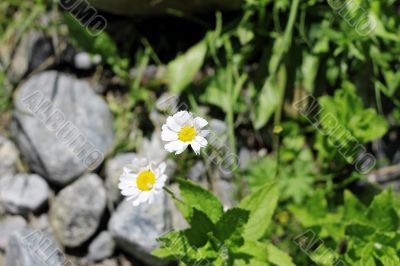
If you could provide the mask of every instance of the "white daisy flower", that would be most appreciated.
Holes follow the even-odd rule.
[[[166,123],[162,127],[161,139],[164,141],[170,142],[164,146],[167,151],[171,152],[175,152],[175,154],[180,154],[190,145],[196,154],[199,154],[201,148],[207,146],[208,142],[205,138],[209,132],[208,130],[200,130],[208,124],[208,123],[205,119],[198,117],[193,118],[192,114],[186,111],[180,111],[172,116],[168,116]]]
[[[164,173],[167,165],[163,162],[157,165],[153,162],[149,162],[147,159],[143,158],[144,159],[134,159],[132,163],[127,165],[123,168],[123,172],[119,179],[119,184],[118,186],[121,191],[121,194],[127,197],[127,200],[132,200],[134,206],[138,206],[140,204],[145,202],[152,203],[156,194],[162,192],[164,186],[167,179],[167,177]]]

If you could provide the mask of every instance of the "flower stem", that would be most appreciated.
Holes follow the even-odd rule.
[[[163,187],[163,190],[167,192],[173,199],[183,204],[187,204],[185,202],[180,199],[176,197],[175,193],[171,191],[171,190],[166,187]]]

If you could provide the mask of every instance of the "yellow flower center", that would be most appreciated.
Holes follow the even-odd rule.
[[[142,191],[148,191],[152,189],[154,185],[155,181],[155,175],[152,171],[148,170],[144,170],[146,171],[142,171],[138,176],[136,181],[138,188]]]
[[[180,140],[184,142],[188,142],[192,141],[195,138],[197,133],[193,126],[185,126],[183,127],[182,127],[178,134],[179,141]]]

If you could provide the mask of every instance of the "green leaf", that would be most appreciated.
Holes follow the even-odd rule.
[[[80,25],[80,23],[73,17],[69,14],[65,12],[65,21],[68,26],[71,35],[78,45],[87,51],[91,53],[96,53],[100,54],[105,57],[112,57],[118,55],[118,49],[114,42],[109,35],[105,31],[96,36],[90,35],[86,29]]]
[[[269,257],[268,250],[268,244],[263,242],[249,240],[245,240],[244,244],[236,249],[234,247],[234,253],[238,259],[241,255],[244,258],[252,258],[260,262],[267,262]]]
[[[158,257],[170,260],[180,258],[186,256],[195,256],[196,251],[192,247],[189,242],[183,231],[172,231],[162,236],[157,239],[160,243],[161,247],[152,251],[153,255]]]
[[[375,230],[373,227],[363,224],[351,224],[347,226],[345,230],[346,235],[352,238],[364,239],[364,241],[368,241],[368,238],[372,236],[375,232]]]
[[[219,220],[223,213],[223,207],[219,200],[210,192],[188,180],[179,179],[178,181],[181,195],[185,203],[186,211],[183,211],[183,214],[188,221],[192,215],[192,209],[195,208],[204,213],[207,214],[211,221],[215,223]]]
[[[252,116],[253,126],[254,124],[255,129],[259,129],[265,125],[269,120],[274,112],[275,112],[282,102],[284,91],[286,84],[286,70],[283,66],[279,68],[278,74],[268,77],[262,88],[260,93],[258,96],[258,101]]]
[[[247,240],[252,240],[256,241],[263,237],[266,232],[268,228],[273,214],[277,205],[279,197],[279,190],[276,184],[272,183],[273,184],[268,184],[244,198],[237,207],[250,211],[249,219],[245,226],[243,236]]]
[[[343,219],[348,222],[356,221],[360,221],[364,220],[364,215],[366,208],[349,190],[345,190],[344,193],[344,208]]]
[[[259,129],[267,123],[274,112],[282,105],[284,92],[286,85],[287,76],[285,67],[281,64],[284,57],[291,47],[293,31],[298,11],[300,0],[293,0],[291,3],[290,11],[284,34],[280,36],[275,40],[271,57],[269,61],[269,75],[266,80],[258,97],[256,107],[252,117],[254,128]]]
[[[285,88],[286,76],[285,69],[281,66],[280,76],[279,82],[275,76],[269,77],[265,82],[258,97],[258,102],[255,108],[252,118],[255,129],[260,129],[268,122],[272,115],[276,110],[279,106],[279,104],[282,100],[283,94],[283,89]]]
[[[249,216],[249,211],[244,210],[237,208],[232,208],[223,214],[223,215],[216,225],[216,230],[215,235],[221,242],[225,242],[229,240],[239,245],[242,239],[241,234],[243,230],[243,227],[248,220]]]
[[[129,66],[129,59],[120,57],[118,52],[118,48],[112,38],[104,31],[100,33],[95,36],[90,34],[89,33],[86,28],[81,26],[79,22],[69,13],[64,13],[64,19],[68,27],[71,37],[76,44],[88,52],[94,54],[100,54],[109,65],[112,66],[113,71],[118,75],[122,77],[126,77],[128,75],[127,70]]]
[[[217,252],[213,250],[209,242],[207,242],[205,246],[201,247],[196,247],[190,243],[186,235],[186,231],[173,231],[164,235],[157,239],[161,246],[161,247],[151,252],[153,255],[167,260],[175,260],[183,262],[189,265],[205,265],[219,256]]]
[[[293,262],[291,257],[285,252],[281,250],[273,244],[269,243],[267,248],[268,250],[268,261],[278,266],[295,266],[295,264]]]
[[[191,226],[191,228],[184,230],[184,233],[188,240],[191,245],[197,247],[201,247],[205,245],[207,243],[208,239],[208,233],[213,233],[215,229],[214,225],[207,216],[206,214],[194,208],[193,210],[193,214],[189,222]]]
[[[373,201],[367,210],[367,217],[371,225],[374,225],[378,229],[384,231],[397,231],[399,226],[399,218],[397,213],[393,206],[393,200],[391,190],[386,190],[381,193],[375,197]]]
[[[303,79],[303,85],[306,92],[310,95],[312,95],[314,91],[314,85],[316,77],[318,72],[319,66],[319,57],[313,55],[306,52],[304,52],[303,58],[303,62],[301,68],[302,75]]]
[[[185,53],[177,57],[172,61],[168,64],[167,68],[166,79],[169,85],[169,88],[172,92],[177,93],[181,92],[185,87],[191,83],[195,76],[198,72],[203,64],[207,51],[207,46],[205,41],[200,42],[191,48]]]
[[[368,108],[358,115],[352,117],[349,122],[350,127],[352,130],[355,137],[359,140],[364,143],[371,141],[375,139],[383,136],[387,131],[389,126],[385,118],[377,114],[375,109]]]

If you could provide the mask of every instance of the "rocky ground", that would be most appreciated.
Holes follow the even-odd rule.
[[[88,77],[78,77],[74,72],[57,70],[57,64],[39,71],[31,64],[40,65],[51,52],[44,36],[31,33],[25,38],[30,44],[22,42],[20,50],[13,59],[15,63],[10,77],[17,81],[17,88],[13,94],[13,108],[0,136],[0,265],[12,266],[57,265],[167,265],[150,254],[158,245],[155,238],[174,228],[184,228],[186,223],[168,196],[158,197],[156,203],[150,206],[133,207],[131,203],[122,200],[117,186],[122,167],[137,156],[151,158],[158,162],[167,161],[172,190],[178,190],[173,183],[174,173],[179,164],[169,158],[159,137],[160,126],[167,117],[155,107],[151,112],[151,119],[155,133],[143,138],[136,152],[115,152],[114,118],[104,97],[104,90],[98,90],[99,84],[88,83]],[[233,205],[235,188],[229,177],[215,169],[214,191],[228,208]],[[187,171],[187,177],[197,181],[207,186],[205,162],[199,157]],[[79,51],[71,62],[76,70],[91,67],[87,54]],[[219,120],[212,120],[209,125],[213,131],[218,133],[222,142],[226,141],[226,124]],[[242,169],[252,155],[244,148],[240,153]],[[167,95],[162,95],[158,101],[164,101]],[[32,47],[37,47],[37,53],[33,54]]]

